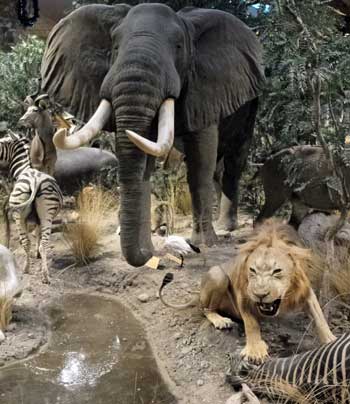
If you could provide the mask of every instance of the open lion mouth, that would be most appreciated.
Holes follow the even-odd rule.
[[[276,315],[279,309],[281,301],[281,299],[278,299],[274,301],[269,303],[265,303],[261,302],[257,303],[257,306],[260,313],[265,316],[272,316]]]

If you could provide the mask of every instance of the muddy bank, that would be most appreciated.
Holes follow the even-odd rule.
[[[241,350],[245,342],[242,326],[237,325],[231,330],[220,331],[213,328],[201,314],[197,308],[177,312],[163,306],[156,295],[166,270],[174,273],[175,281],[167,289],[168,297],[175,301],[189,297],[183,291],[189,289],[198,289],[202,275],[210,266],[225,261],[231,257],[238,243],[244,239],[244,235],[250,227],[250,223],[233,233],[231,238],[220,238],[218,245],[196,256],[186,257],[185,266],[181,271],[175,264],[169,263],[165,271],[149,269],[145,267],[135,268],[128,266],[121,256],[114,223],[107,223],[100,254],[95,261],[87,266],[67,268],[73,260],[59,234],[54,234],[54,260],[52,270],[52,283],[48,286],[41,284],[39,274],[24,277],[28,285],[18,305],[47,305],[52,299],[78,290],[93,292],[97,291],[112,295],[129,308],[142,324],[153,349],[164,377],[171,381],[171,389],[179,399],[180,404],[202,404],[223,403],[232,394],[232,390],[225,382],[225,374],[229,365],[228,355]],[[301,312],[287,318],[271,320],[262,324],[263,335],[270,347],[272,355],[286,356],[294,352],[309,349],[318,343],[308,320]],[[350,328],[348,315],[340,311],[332,315],[331,325],[337,335]],[[16,352],[21,344],[19,339],[12,347],[12,352]],[[36,320],[33,320],[32,328],[36,329]]]

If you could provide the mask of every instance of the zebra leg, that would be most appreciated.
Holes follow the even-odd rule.
[[[22,216],[19,212],[14,212],[13,215],[16,226],[18,231],[20,242],[26,254],[26,261],[24,269],[24,273],[30,273],[32,268],[32,264],[31,260],[30,251],[31,244],[29,239],[26,218]]]
[[[37,225],[35,230],[36,242],[36,257],[37,259],[41,258],[40,251],[40,246],[41,232],[40,225]]]
[[[57,184],[53,178],[45,180],[41,184],[35,200],[35,204],[40,223],[40,233],[41,233],[39,250],[41,259],[42,283],[49,283],[50,251],[50,238],[53,220],[60,210],[62,203],[62,196]]]
[[[335,340],[336,338],[331,331],[327,322],[325,318],[314,291],[310,288],[310,292],[309,297],[307,301],[307,307],[308,313],[312,320],[314,320],[316,330],[319,337],[321,343],[326,344]]]
[[[50,256],[50,239],[52,223],[52,219],[42,220],[40,225],[41,235],[40,240],[39,251],[41,258],[42,283],[50,283],[49,276],[49,267],[50,261],[47,256]]]

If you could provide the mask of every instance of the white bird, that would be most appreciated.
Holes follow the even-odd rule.
[[[156,250],[161,251],[166,251],[170,253],[178,254],[181,258],[181,262],[180,267],[183,268],[184,256],[192,252],[201,253],[200,248],[194,245],[187,239],[181,236],[174,235],[166,236],[162,236],[156,233],[152,235],[152,241]],[[115,233],[120,237],[120,227],[119,225]],[[163,227],[166,225],[162,225],[162,230],[164,231]]]
[[[163,249],[169,252],[180,255],[181,261],[180,267],[183,267],[184,257],[186,255],[194,252],[199,253],[201,252],[199,248],[191,243],[189,240],[183,237],[175,235],[171,235],[166,237],[162,237],[163,241]]]

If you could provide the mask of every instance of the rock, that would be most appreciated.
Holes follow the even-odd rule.
[[[147,293],[143,293],[139,295],[138,294],[137,298],[140,302],[145,303],[149,301],[149,295]]]
[[[7,331],[12,332],[16,330],[17,328],[17,324],[15,323],[10,323],[7,328]]]
[[[0,342],[1,342],[5,340],[5,336],[3,332],[0,330]]]
[[[197,386],[203,386],[204,385],[204,381],[202,379],[198,379],[200,380],[197,380]]]
[[[184,356],[190,353],[192,349],[192,347],[186,347],[181,350],[181,354]]]
[[[200,367],[203,369],[207,369],[209,367],[209,363],[205,361],[201,361],[200,363]]]
[[[182,334],[178,332],[179,333],[175,333],[174,335],[174,339],[176,340],[179,340],[181,338]]]
[[[5,121],[0,121],[0,132],[6,132],[8,127],[7,124],[7,122]]]

